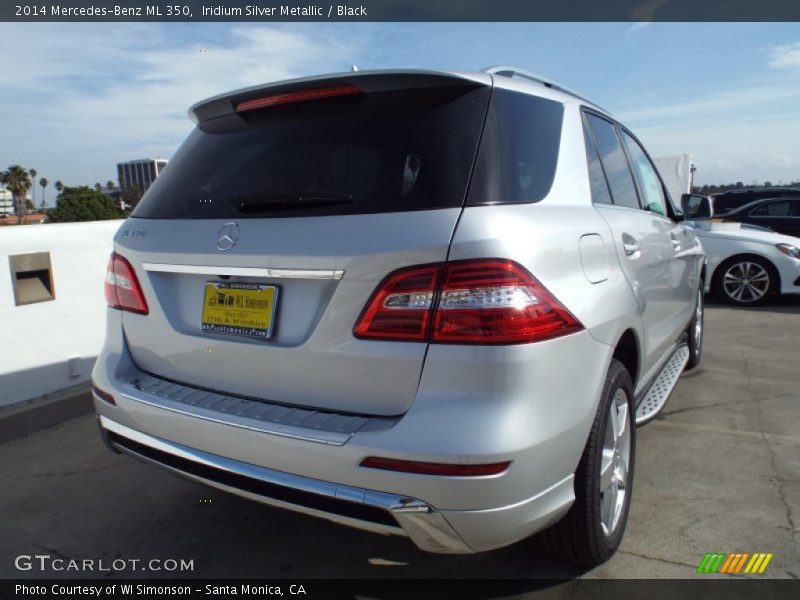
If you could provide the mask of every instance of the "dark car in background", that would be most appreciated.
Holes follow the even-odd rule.
[[[787,197],[795,197],[800,198],[800,188],[782,188],[766,187],[768,188],[741,189],[731,190],[710,195],[714,208],[714,213],[719,216],[731,212],[757,200]]]
[[[773,197],[751,202],[739,208],[721,216],[723,220],[766,227],[782,234],[800,237],[800,196],[795,197]]]

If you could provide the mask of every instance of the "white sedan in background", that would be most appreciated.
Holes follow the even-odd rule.
[[[766,229],[730,222],[718,222],[710,220],[691,220],[686,223],[695,231],[707,253],[708,260],[705,282],[705,292],[713,292],[721,299],[729,303],[741,306],[752,306],[760,304],[776,293],[787,294],[800,292],[800,239],[776,233]]]

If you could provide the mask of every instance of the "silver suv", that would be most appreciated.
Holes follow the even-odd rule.
[[[686,227],[641,143],[603,109],[551,82],[512,68],[500,67],[477,73],[413,71],[357,72],[287,81],[245,89],[197,103],[190,112],[197,126],[116,235],[107,274],[108,334],[92,378],[101,434],[110,447],[225,491],[372,531],[408,536],[421,550],[468,554],[502,547],[547,529],[540,539],[564,560],[597,565],[619,547],[629,511],[635,462],[635,426],[658,415],[682,371],[699,363],[702,342],[704,253],[692,230]]]

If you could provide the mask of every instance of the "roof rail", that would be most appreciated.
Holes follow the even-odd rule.
[[[549,79],[529,71],[511,66],[502,65],[483,68],[482,72],[492,75],[497,75],[511,78],[516,77],[524,78],[549,88],[564,92],[603,110],[608,112],[594,102],[566,87]]]

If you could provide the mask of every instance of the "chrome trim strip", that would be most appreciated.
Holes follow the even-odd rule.
[[[318,279],[339,280],[344,276],[344,270],[310,269],[285,269],[250,267],[205,266],[201,265],[186,265],[159,263],[143,263],[144,271],[155,272],[227,276],[237,276],[267,278],[298,279]]]
[[[99,423],[102,428],[138,443],[186,460],[260,481],[323,496],[364,504],[390,512],[400,524],[397,528],[313,509],[263,496],[189,473],[144,456],[119,445],[111,444],[118,450],[204,484],[267,504],[324,518],[361,529],[387,534],[405,534],[422,550],[440,553],[473,553],[440,513],[433,507],[413,498],[347,486],[278,471],[208,453],[146,434],[120,424],[100,414]]]

